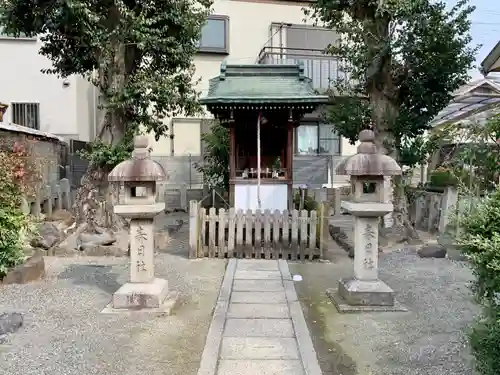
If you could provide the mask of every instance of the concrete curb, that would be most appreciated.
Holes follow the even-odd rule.
[[[199,368],[197,375],[215,375],[217,370],[217,365],[227,313],[228,311],[230,299],[237,262],[237,259],[230,259],[228,263],[219,295],[214,311],[212,321],[208,332],[206,341]]]
[[[283,280],[286,296],[291,318],[295,333],[300,355],[304,369],[306,375],[322,375],[322,373],[307,325],[293,283],[289,269],[288,264],[286,260],[279,260],[279,267]]]

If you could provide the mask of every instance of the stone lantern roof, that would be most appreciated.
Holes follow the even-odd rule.
[[[134,139],[134,149],[131,159],[124,161],[119,164],[112,170],[108,176],[108,181],[117,182],[158,181],[164,180],[166,175],[162,166],[155,161],[151,160],[149,148],[149,142],[147,136],[136,136]]]
[[[377,147],[374,142],[375,136],[373,130],[362,130],[359,135],[359,140],[361,143],[358,147],[356,154],[342,160],[336,168],[336,173],[340,175],[363,176],[386,176],[401,175],[402,171],[400,167],[394,159],[389,156],[379,153]]]

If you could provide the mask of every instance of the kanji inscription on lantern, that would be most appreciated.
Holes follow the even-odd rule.
[[[146,271],[147,271],[145,262],[140,260],[139,260],[137,261],[136,262],[137,272]]]
[[[371,258],[365,258],[363,262],[364,268],[370,270],[374,268],[374,260]]]
[[[365,227],[364,236],[367,241],[370,241],[376,238],[376,234],[374,229],[372,225],[369,222]]]
[[[131,223],[131,282],[150,282],[154,277],[154,264],[153,260],[154,252],[154,245],[153,222],[149,220],[133,219]]]

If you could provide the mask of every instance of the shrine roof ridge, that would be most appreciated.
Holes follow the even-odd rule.
[[[288,64],[266,65],[257,64],[237,65],[228,65],[222,62],[221,66],[220,75],[209,80],[209,86],[208,95],[200,100],[201,104],[212,106],[216,104],[300,104],[304,103],[317,105],[327,103],[330,97],[318,94],[312,85],[312,80],[304,75],[304,69],[303,64]]]

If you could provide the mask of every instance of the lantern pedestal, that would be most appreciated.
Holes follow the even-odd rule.
[[[156,182],[164,179],[165,175],[162,167],[150,159],[147,138],[140,136],[135,138],[134,145],[133,159],[122,162],[115,167],[108,177],[110,181],[120,182],[124,184],[124,193],[120,203],[114,206],[114,211],[117,215],[131,220],[130,225],[130,281],[121,287],[113,295],[112,302],[104,309],[103,313],[136,312],[147,312],[168,315],[175,304],[178,296],[178,292],[169,292],[167,280],[155,278],[154,259],[155,244],[154,217],[164,210],[164,204],[156,203]]]
[[[379,217],[393,211],[393,207],[390,203],[344,202],[341,207],[355,217],[354,234],[354,276],[349,279],[343,279],[339,281],[338,290],[327,290],[328,294],[340,312],[371,311],[408,311],[395,301],[395,292],[386,284],[378,278],[378,235]]]

